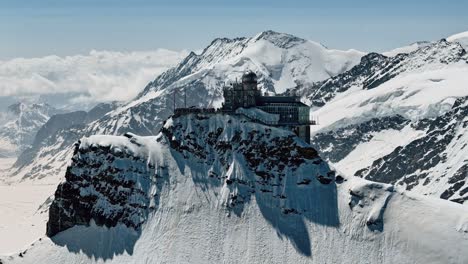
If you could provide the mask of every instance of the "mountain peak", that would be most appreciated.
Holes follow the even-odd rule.
[[[426,56],[430,59],[441,57],[441,60],[445,61],[446,60],[458,60],[467,53],[464,48],[459,42],[455,42],[444,39],[439,40],[421,47],[410,54],[420,54]]]
[[[7,107],[8,111],[8,112],[12,113],[16,115],[17,115],[23,111],[26,106],[26,104],[22,102],[18,102],[13,104]]]
[[[213,40],[205,49],[205,50],[208,49],[213,46],[217,46],[231,43],[244,40],[246,39],[245,37],[231,38],[223,37],[219,37],[214,39]]]
[[[277,46],[281,48],[290,48],[292,47],[306,42],[306,40],[287,33],[281,33],[271,30],[267,30],[258,34],[254,37],[254,41],[263,40],[261,39],[268,41]]]
[[[34,103],[22,102],[18,102],[8,106],[8,112],[18,115],[23,112],[26,111],[51,112],[56,112],[57,110],[52,106],[46,103]]]

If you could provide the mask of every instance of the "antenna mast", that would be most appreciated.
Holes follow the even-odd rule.
[[[176,89],[174,89],[173,96],[173,111],[175,114],[176,104]]]

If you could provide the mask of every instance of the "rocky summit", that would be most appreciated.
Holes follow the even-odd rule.
[[[189,170],[193,181],[200,181],[216,187],[219,196],[224,196],[223,203],[228,211],[240,215],[244,207],[254,196],[265,195],[273,199],[275,206],[285,214],[292,213],[300,215],[308,211],[303,207],[307,204],[296,204],[288,198],[289,192],[304,192],[315,182],[325,185],[331,184],[335,179],[335,174],[313,149],[290,132],[249,122],[247,119],[232,115],[212,114],[190,114],[169,119],[157,137],[142,138],[132,134],[121,137],[94,136],[77,143],[71,164],[68,168],[65,177],[66,181],[58,185],[54,201],[50,207],[47,234],[51,236],[76,225],[88,225],[91,220],[102,226],[113,227],[120,223],[139,229],[150,212],[156,210],[161,189],[170,181],[170,168],[166,165],[157,162],[161,159],[155,151],[165,148],[174,152],[169,159],[177,161],[180,170]]]

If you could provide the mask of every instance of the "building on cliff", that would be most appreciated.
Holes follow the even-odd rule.
[[[223,112],[241,113],[259,121],[265,120],[264,116],[253,111],[246,111],[242,109],[257,108],[267,113],[274,115],[278,117],[274,122],[271,118],[264,122],[269,125],[285,127],[291,130],[306,142],[310,144],[310,126],[316,123],[310,120],[309,111],[310,113],[310,107],[300,101],[300,97],[296,96],[263,96],[258,88],[258,81],[257,76],[254,72],[250,71],[243,74],[241,83],[236,82],[229,86],[224,87],[223,94],[225,101],[222,107]]]
[[[256,73],[249,71],[243,75],[240,83],[237,81],[229,86],[225,86],[223,89],[224,102],[220,111],[224,113],[242,115],[247,117],[253,121],[267,125],[286,128],[292,131],[305,142],[310,143],[310,125],[316,125],[315,121],[311,120],[309,114],[310,110],[309,106],[301,102],[299,96],[263,96],[258,86],[258,79]],[[215,113],[219,110],[211,109],[204,109],[192,107],[186,108],[175,108],[175,115],[191,113]]]

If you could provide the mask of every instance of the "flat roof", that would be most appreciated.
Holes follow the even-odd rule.
[[[264,105],[281,103],[285,103],[293,105],[301,106],[305,106],[307,107],[309,106],[305,104],[300,101],[300,97],[296,96],[263,96],[259,97],[259,102],[261,106]]]

